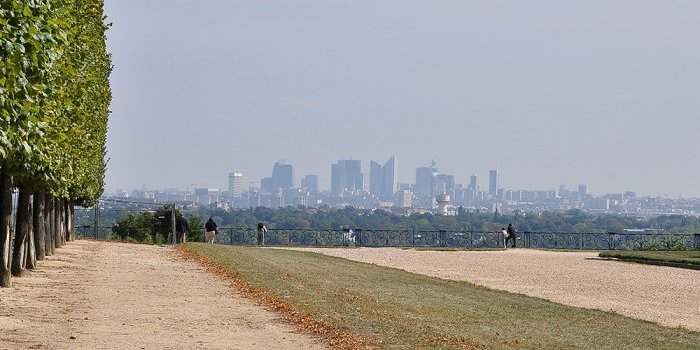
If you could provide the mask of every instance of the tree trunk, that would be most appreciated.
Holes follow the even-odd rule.
[[[45,222],[44,217],[45,195],[42,191],[34,194],[33,207],[33,227],[35,246],[35,252],[36,260],[44,260],[46,244],[45,239]]]
[[[62,237],[63,231],[63,225],[62,204],[62,200],[57,198],[55,206],[56,216],[56,230],[55,234],[56,234],[55,238],[57,247],[62,247],[63,245]]]
[[[19,189],[17,210],[15,235],[13,251],[12,271],[12,275],[17,276],[22,276],[24,272],[26,264],[26,247],[29,230],[30,210],[30,200],[31,194],[24,185],[20,185]]]
[[[62,245],[65,245],[67,241],[68,228],[68,224],[66,206],[66,200],[62,200],[61,203],[61,219],[62,223],[61,238]]]
[[[70,201],[66,199],[65,203],[65,207],[66,227],[66,241],[71,241],[74,239],[73,236],[73,224],[72,205]]]
[[[53,212],[54,199],[52,195],[47,194],[46,199],[46,209],[45,213],[46,229],[45,235],[46,241],[46,255],[55,255],[54,237],[53,232],[54,227]]]
[[[60,214],[59,210],[60,206],[60,199],[54,198],[52,202],[52,222],[53,220],[52,227],[52,238],[54,249],[60,248],[60,240],[59,236],[60,228]]]
[[[9,176],[1,171],[0,172],[0,287],[11,287],[11,272],[10,249],[10,223],[12,214],[11,209],[12,203],[11,184],[11,180]]]
[[[59,224],[60,222],[59,238],[60,244],[61,246],[65,245],[66,226],[65,213],[65,200],[61,199],[59,203],[60,203],[59,210]]]
[[[70,239],[70,229],[68,205],[68,200],[64,200],[62,208],[63,212],[64,228],[63,241],[65,245]]]
[[[26,269],[33,270],[36,266],[36,260],[35,237],[33,221],[33,205],[34,207],[33,198],[36,196],[32,196],[32,201],[30,201],[30,205],[28,213],[29,218],[28,223],[28,232],[26,248],[25,256],[26,258]]]

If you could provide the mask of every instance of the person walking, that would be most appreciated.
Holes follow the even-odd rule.
[[[218,226],[217,225],[212,218],[211,216],[205,224],[205,236],[206,242],[212,244],[214,243],[214,239],[216,235]]]
[[[257,225],[257,243],[260,247],[265,245],[265,235],[268,231],[264,223],[260,222]]]
[[[507,231],[507,237],[505,243],[507,246],[508,241],[512,239],[512,243],[511,248],[515,248],[516,246],[516,241],[517,237],[516,235],[516,231],[512,224],[509,224],[506,231]]]
[[[176,240],[177,243],[186,243],[186,234],[189,229],[188,225],[188,221],[183,217],[181,217],[177,219],[176,226],[176,231],[177,235]]]

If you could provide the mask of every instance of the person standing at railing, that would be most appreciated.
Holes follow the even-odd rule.
[[[501,240],[505,249],[506,247],[507,249],[507,243],[508,233],[505,227],[502,227],[500,233]]]
[[[213,244],[217,231],[218,226],[217,225],[212,218],[211,216],[205,224],[205,238],[207,243]]]
[[[505,243],[507,247],[507,245],[508,241],[512,239],[512,243],[511,248],[515,248],[516,246],[516,238],[517,240],[516,231],[514,227],[513,227],[512,223],[510,223],[507,228],[507,237]]]
[[[186,232],[189,231],[188,222],[184,217],[181,217],[176,220],[177,243],[186,243]]]
[[[265,235],[268,231],[264,223],[261,222],[257,224],[257,243],[260,247],[265,245]]]

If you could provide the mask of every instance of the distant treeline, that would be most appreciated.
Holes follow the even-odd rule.
[[[310,209],[289,207],[277,209],[259,207],[251,210],[200,209],[191,214],[206,220],[210,215],[222,226],[242,226],[253,227],[259,222],[265,222],[269,228],[290,229],[334,229],[349,228],[372,229],[458,230],[495,231],[511,223],[521,232],[527,231],[566,232],[621,232],[627,229],[655,228],[670,232],[678,232],[693,233],[700,232],[700,219],[695,217],[679,216],[662,216],[646,219],[607,214],[592,214],[579,210],[570,210],[565,212],[519,213],[506,215],[490,213],[482,213],[460,209],[457,216],[441,216],[430,214],[416,214],[408,216],[397,215],[381,210],[362,210],[349,207],[344,209]]]
[[[545,212],[540,214],[522,213],[507,215],[474,212],[460,210],[458,215],[449,217],[430,214],[416,214],[408,216],[402,216],[379,210],[364,210],[352,208],[338,209],[325,208],[319,209],[295,208],[291,207],[274,209],[260,207],[250,210],[227,210],[201,208],[183,213],[178,210],[176,216],[178,222],[184,217],[189,221],[188,241],[204,241],[203,224],[210,216],[222,227],[229,227],[254,229],[259,221],[264,223],[271,229],[313,229],[320,230],[363,229],[434,231],[440,230],[457,231],[476,231],[495,232],[512,223],[519,232],[569,232],[602,233],[613,232],[620,233],[627,229],[653,228],[674,233],[700,233],[700,219],[695,217],[677,216],[661,216],[649,219],[642,219],[617,215],[604,215],[592,214],[579,210],[571,210],[564,212]],[[171,230],[171,209],[165,207],[153,213],[145,212],[112,217],[116,212],[105,212],[103,219],[112,224],[111,237],[116,239],[150,243],[161,243],[165,242]]]

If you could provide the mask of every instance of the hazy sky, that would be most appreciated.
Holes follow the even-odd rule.
[[[700,1],[654,0],[514,1],[317,0],[105,0],[110,22],[109,45],[115,66],[112,82],[114,96],[110,123],[108,189],[204,186],[224,188],[228,171],[238,170],[254,181],[270,174],[274,160],[289,159],[294,164],[297,181],[304,173],[320,174],[322,187],[328,186],[331,161],[339,159],[362,159],[365,173],[370,159],[383,162],[394,153],[398,158],[400,182],[415,182],[415,167],[437,161],[439,168],[464,183],[476,173],[483,189],[489,169],[498,168],[505,188],[544,189],[587,182],[592,193],[633,190],[643,193],[700,196],[700,19]]]

